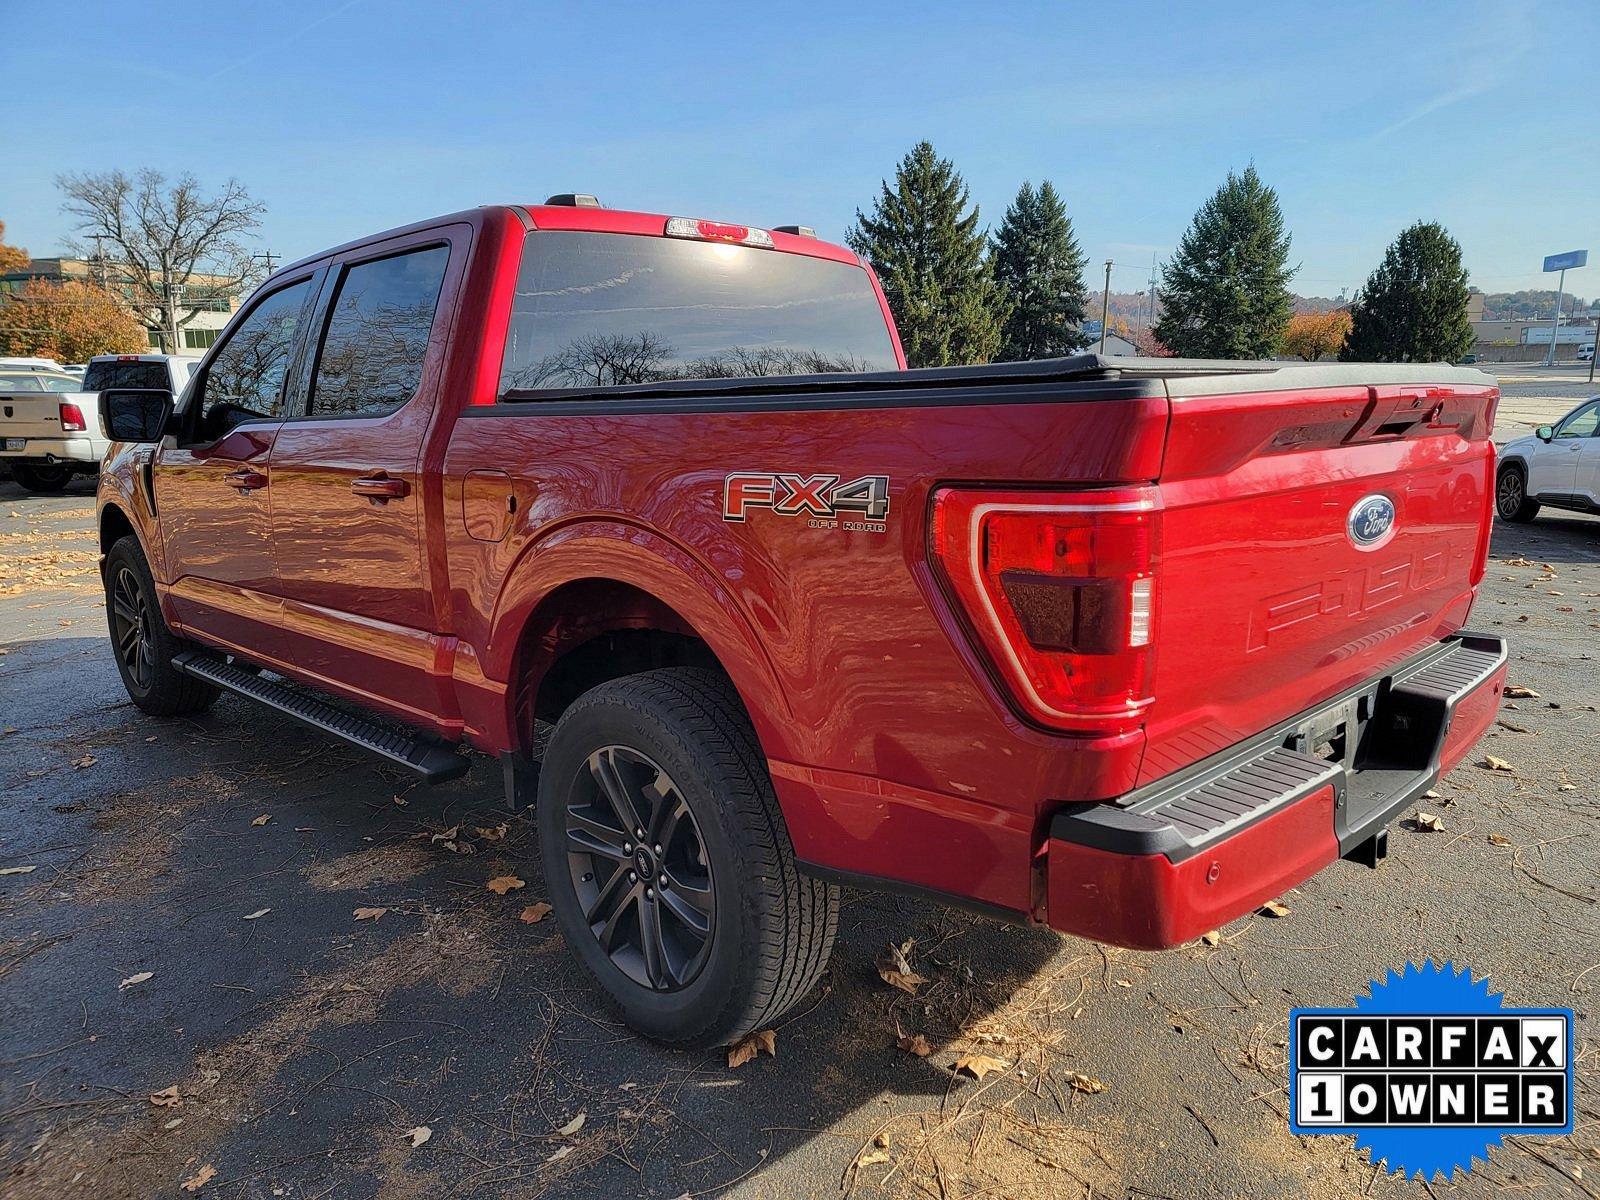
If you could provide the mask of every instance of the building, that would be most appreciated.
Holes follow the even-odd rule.
[[[180,319],[189,318],[180,331],[184,344],[174,352],[199,354],[212,345],[239,305],[240,297],[236,290],[227,290],[221,277],[196,274],[185,287]],[[119,277],[119,265],[113,262],[59,257],[33,259],[25,269],[0,275],[0,300],[23,291],[32,281],[75,282],[107,286],[121,294],[131,309],[133,291],[130,285]],[[165,351],[163,331],[147,331],[151,349]]]
[[[1474,343],[1473,350],[1484,362],[1530,362],[1543,360],[1549,351],[1553,317],[1539,319],[1473,320]],[[1586,316],[1564,316],[1557,337],[1557,358],[1575,359],[1579,347],[1595,341],[1596,321]]]

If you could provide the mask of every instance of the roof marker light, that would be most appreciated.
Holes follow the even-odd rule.
[[[763,248],[775,248],[769,231],[762,229],[683,217],[672,217],[667,219],[664,232],[666,236],[748,245]]]

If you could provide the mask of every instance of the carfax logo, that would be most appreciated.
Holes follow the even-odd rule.
[[[739,472],[727,475],[724,485],[723,520],[742,523],[752,508],[769,508],[781,516],[805,517],[810,528],[837,528],[867,532],[885,532],[885,522],[889,509],[889,476],[867,475],[842,484],[837,474],[802,475],[789,473]]]
[[[1428,962],[1370,985],[1370,995],[1356,997],[1354,1009],[1295,1009],[1290,1016],[1291,1131],[1297,1134],[1353,1134],[1375,1164],[1385,1160],[1389,1170],[1428,1178],[1465,1170],[1510,1133],[1562,1134],[1574,1130],[1573,1012],[1566,1009],[1507,1009],[1500,994],[1489,994],[1487,978],[1473,982],[1470,972]]]

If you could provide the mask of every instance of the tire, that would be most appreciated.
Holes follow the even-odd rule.
[[[772,1024],[810,991],[826,969],[838,923],[839,889],[801,874],[752,726],[732,686],[715,671],[671,667],[609,681],[580,696],[559,719],[541,764],[536,816],[547,887],[562,935],[581,964],[632,1030],[681,1048],[724,1045]],[[640,845],[616,814],[612,793],[624,796],[649,836]],[[654,964],[646,931],[655,930]]]
[[[14,480],[27,491],[40,494],[54,494],[62,492],[69,485],[74,473],[71,467],[55,464],[22,463],[14,466],[12,472]]]
[[[1496,489],[1496,510],[1499,517],[1506,522],[1522,523],[1530,521],[1537,515],[1541,506],[1539,502],[1528,497],[1526,491],[1526,470],[1520,463],[1512,462],[1502,466],[1497,474]]]
[[[208,708],[218,696],[216,688],[173,667],[171,659],[187,645],[165,626],[150,569],[136,537],[129,535],[118,540],[107,555],[104,572],[108,624],[113,653],[125,688],[133,702],[148,714],[166,717],[192,714]]]

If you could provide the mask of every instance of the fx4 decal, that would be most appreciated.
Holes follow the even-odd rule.
[[[820,474],[807,477],[791,473],[738,472],[727,475],[724,485],[723,520],[742,523],[752,508],[769,508],[779,515],[795,517],[805,516],[812,528],[840,528],[870,532],[885,532],[884,522],[889,510],[888,475],[867,475],[842,484],[837,474]]]

